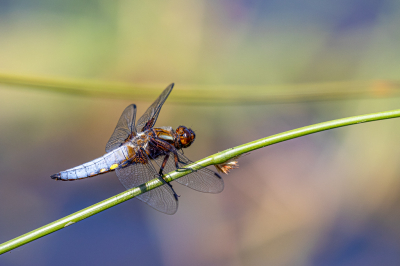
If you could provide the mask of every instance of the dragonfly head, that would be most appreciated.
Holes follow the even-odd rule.
[[[177,146],[176,148],[180,149],[181,148],[186,148],[190,146],[195,139],[196,136],[195,135],[194,131],[184,126],[179,126],[176,130],[177,138],[177,142],[175,146]]]

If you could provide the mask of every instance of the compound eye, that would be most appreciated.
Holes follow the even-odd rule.
[[[180,142],[181,140],[182,145],[186,146],[186,145],[190,144],[191,138],[190,133],[187,129],[183,129],[183,133],[180,137]]]
[[[194,140],[195,138],[195,133],[189,128],[184,127],[186,126],[179,126],[176,130],[176,132],[179,138],[179,140],[181,147],[185,148],[189,147]]]

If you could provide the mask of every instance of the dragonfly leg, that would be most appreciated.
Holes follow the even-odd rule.
[[[156,147],[162,148],[164,150],[168,150],[171,152],[176,153],[175,148],[170,144],[161,140],[157,139],[150,139],[150,144]],[[162,165],[160,166],[159,175],[161,178],[164,174],[163,171],[168,161],[170,155],[171,154],[167,153],[164,158]],[[168,184],[174,192],[176,194],[174,190],[173,189],[172,185],[164,180],[164,182]]]
[[[174,155],[174,159],[177,170],[183,169],[180,171],[185,171],[190,170],[192,172],[197,172],[197,170],[195,170],[192,168],[185,168],[179,167],[179,163],[183,165],[184,166],[188,165],[188,163],[181,160],[180,159],[177,152],[175,150]],[[188,162],[191,163],[193,162]]]
[[[171,184],[170,183],[165,181],[162,177],[164,175],[163,171],[169,158],[169,154],[167,154],[164,158],[162,165],[160,166],[159,175],[164,183],[168,184],[174,193],[175,198],[177,199],[179,197],[174,190]]]
[[[169,154],[167,154],[164,158],[162,165],[160,166],[159,175],[162,176],[163,176],[163,171],[166,165],[169,158]]]
[[[159,173],[162,173],[162,171],[160,171],[157,176],[158,179],[164,184],[168,185],[171,189],[176,200],[178,200],[178,196],[177,194],[170,183],[165,181],[163,177],[162,177],[163,175]],[[145,156],[147,156],[147,159],[150,160],[149,156],[148,155],[144,149],[142,147],[141,149],[142,151]],[[154,166],[149,162],[148,166],[151,166],[155,172]]]

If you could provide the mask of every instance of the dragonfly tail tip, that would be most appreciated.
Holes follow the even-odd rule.
[[[59,173],[51,175],[51,178],[56,180],[60,180],[61,175]]]

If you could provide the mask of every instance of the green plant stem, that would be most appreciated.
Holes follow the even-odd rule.
[[[400,117],[400,109],[389,111],[357,116],[329,121],[292,130],[254,141],[232,148],[226,150],[207,157],[190,165],[186,166],[187,170],[181,169],[168,173],[165,178],[168,183],[189,173],[193,170],[197,170],[210,165],[221,164],[231,159],[248,152],[277,143],[318,132],[335,128],[356,124],[392,118]],[[32,241],[82,220],[141,194],[162,185],[162,182],[157,179],[154,179],[146,183],[131,189],[72,214],[49,224],[6,242],[0,245],[0,255]]]
[[[170,96],[168,102],[184,104],[241,104],[268,103],[277,103],[294,102],[371,97],[373,98],[398,96],[400,91],[400,83],[397,81],[347,81],[303,84],[265,85],[205,85],[181,84],[175,86],[173,95]],[[69,79],[16,75],[0,73],[0,84],[4,84],[16,87],[24,87],[31,90],[34,89],[81,96],[126,99],[133,99],[136,101],[152,101],[168,83],[138,84],[133,84],[113,82],[76,80]]]

